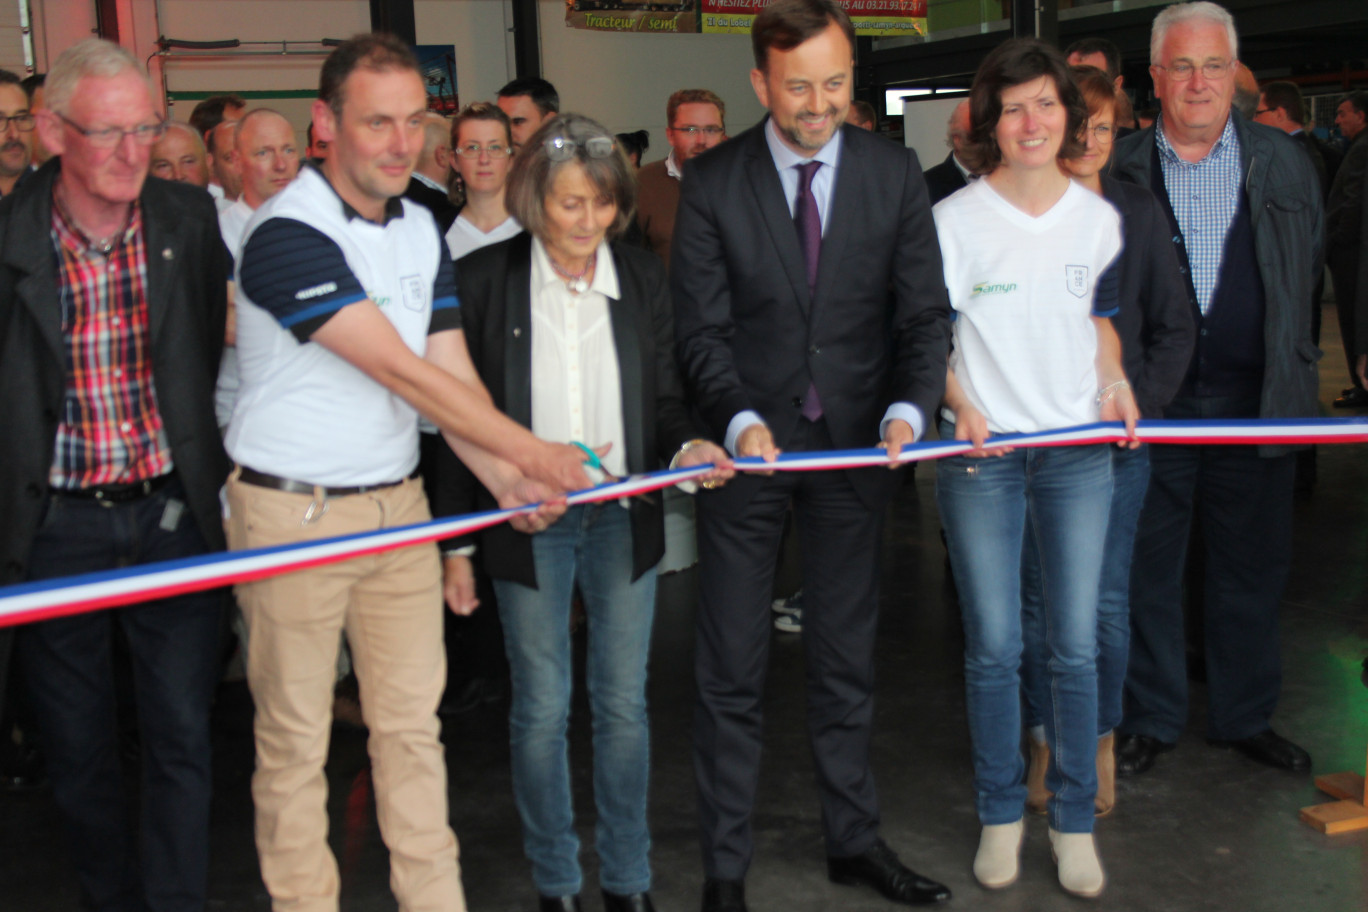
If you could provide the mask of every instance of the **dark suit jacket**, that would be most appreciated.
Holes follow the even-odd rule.
[[[1187,287],[1170,234],[1170,226],[1162,205],[1148,189],[1102,174],[1101,179],[1103,195],[1121,214],[1123,246],[1119,261],[1120,296],[1118,313],[1112,320],[1121,341],[1125,373],[1132,384],[1143,418],[1162,418],[1164,408],[1178,392],[1190,364],[1196,338],[1196,317],[1188,301]]]
[[[845,126],[814,296],[809,292],[800,241],[766,140],[763,122],[687,163],[674,235],[671,274],[681,366],[696,406],[714,438],[721,440],[733,416],[747,408],[759,412],[782,449],[797,431],[802,399],[811,383],[817,387],[830,435],[838,448],[871,447],[879,440],[879,422],[891,402],[904,401],[919,407],[929,427],[944,389],[950,325],[942,262],[923,175],[913,152],[859,128]],[[848,474],[862,501],[873,509],[885,501],[897,476],[888,471],[853,471]],[[723,509],[741,510],[757,488],[757,481],[741,478],[709,496]]]
[[[208,545],[215,550],[225,547],[217,495],[229,468],[215,420],[214,393],[225,328],[227,266],[214,203],[201,189],[148,177],[141,195],[145,236],[153,375],[159,409],[170,445],[176,473],[186,490],[189,506]],[[53,184],[61,165],[55,157],[14,193],[0,201],[0,429],[0,583],[23,581],[32,539],[42,519],[59,415],[63,408],[66,375],[54,253],[50,237]]]
[[[672,354],[674,326],[664,271],[658,256],[633,246],[616,243],[612,246],[621,297],[608,303],[619,367],[627,466],[630,474],[653,471],[669,460],[684,442],[701,436],[684,403],[682,383]],[[531,234],[523,233],[508,240],[476,250],[459,261],[458,287],[466,345],[476,368],[498,408],[523,426],[531,426]],[[536,586],[531,538],[505,523],[481,532],[483,564],[492,577]],[[434,510],[439,515],[496,508],[494,500],[444,443],[438,458],[438,479]],[[664,552],[663,507],[659,493],[649,499],[637,498],[631,501],[634,579],[652,569]]]
[[[942,163],[926,170],[924,175],[928,190],[931,204],[934,205],[967,185],[967,181],[953,160],[952,152]]]
[[[424,184],[415,177],[411,177],[407,188],[404,193],[405,197],[429,209],[437,222],[441,232],[444,236],[458,215],[459,211],[446,194]]]

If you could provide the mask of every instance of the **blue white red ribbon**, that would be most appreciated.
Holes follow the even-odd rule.
[[[476,531],[537,509],[533,505],[440,519],[420,524],[256,550],[227,552],[96,573],[31,582],[0,588],[0,627],[77,614],[245,582]],[[1277,445],[1368,442],[1368,418],[1320,419],[1189,421],[1140,421],[1135,437],[1150,444]],[[887,466],[890,460],[881,448],[786,454],[772,464],[755,457],[735,460],[738,471],[806,471]],[[566,500],[572,505],[637,496],[697,478],[710,470],[711,466],[696,466],[636,476],[570,494]],[[1080,445],[1119,442],[1128,439],[1121,423],[1099,423],[1060,430],[993,437],[987,445],[1022,447]],[[961,454],[973,448],[969,442],[936,440],[905,447],[896,461],[903,464]]]

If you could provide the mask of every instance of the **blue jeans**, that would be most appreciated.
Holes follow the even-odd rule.
[[[1122,701],[1130,643],[1129,601],[1131,564],[1138,521],[1149,480],[1149,449],[1143,445],[1135,450],[1112,448],[1113,493],[1105,546],[1097,612],[1098,640],[1098,736],[1112,732],[1122,721]],[[1039,558],[1033,537],[1025,538],[1022,568],[1022,594],[1024,650],[1021,673],[1026,727],[1041,725],[1050,708],[1048,661],[1049,657]]]
[[[962,608],[966,639],[965,674],[978,812],[983,825],[1009,824],[1022,818],[1025,793],[1021,740],[1020,668],[1022,653],[1021,557],[1024,537],[1029,533],[1039,550],[1047,608],[1048,665],[1053,710],[1044,721],[1054,760],[1046,782],[1054,795],[1049,804],[1050,826],[1061,832],[1091,832],[1094,816],[1097,702],[1096,607],[1111,496],[1111,457],[1105,445],[1022,449],[1001,457],[939,459],[937,497]]]
[[[99,912],[202,912],[206,902],[211,782],[210,708],[220,671],[225,598],[220,589],[40,622],[19,629],[16,646],[44,743],[54,796],[86,907]],[[208,550],[176,480],[151,496],[106,507],[95,501],[53,495],[32,547],[29,578],[34,580],[198,555]],[[117,627],[122,632],[130,657],[142,756],[136,826],[121,764],[115,699],[114,646]]]
[[[597,847],[601,887],[614,893],[629,894],[650,890],[649,835],[646,818],[649,776],[649,730],[646,701],[647,664],[654,612],[656,578],[653,569],[632,581],[632,535],[629,511],[615,502],[571,507],[557,523],[533,538],[537,588],[495,579],[512,680],[511,735],[513,788],[523,827],[525,849],[539,893],[550,897],[577,894],[583,885],[574,823],[567,744],[572,685],[572,651],[569,625],[571,600],[577,583],[587,615],[588,643],[586,678],[592,718]]]

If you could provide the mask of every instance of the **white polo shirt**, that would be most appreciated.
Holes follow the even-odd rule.
[[[1031,432],[1097,422],[1096,330],[1090,316],[1107,317],[1116,313],[1116,273],[1112,266],[1121,249],[1120,220],[1114,208],[1101,197],[1072,182],[1060,200],[1046,213],[1032,218],[1000,197],[986,180],[978,180],[934,206],[933,211],[943,257],[945,280],[954,314],[951,368],[966,397],[985,417],[992,433]],[[945,408],[943,415],[953,422],[953,413]]]
[[[316,168],[303,167],[298,178],[264,204],[249,223],[237,267],[237,342],[241,389],[225,441],[228,453],[238,464],[283,477],[328,486],[379,484],[405,478],[418,462],[418,414],[408,403],[309,337],[346,305],[369,299],[379,307],[411,351],[422,357],[429,334],[461,327],[451,259],[430,211],[399,197],[388,201],[383,225],[366,220],[340,198]]]

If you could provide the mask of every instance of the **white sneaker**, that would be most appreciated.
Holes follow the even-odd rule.
[[[773,600],[771,605],[772,611],[776,614],[788,615],[801,613],[802,609],[802,590],[800,589],[792,595],[786,598]]]
[[[1053,855],[1057,863],[1060,884],[1068,893],[1087,898],[1095,898],[1103,892],[1106,880],[1097,853],[1092,833],[1061,833],[1051,828],[1049,834]]]
[[[801,608],[796,611],[786,613],[776,614],[773,623],[776,630],[786,633],[802,633],[802,627],[803,613]]]
[[[973,865],[973,873],[982,886],[988,889],[999,889],[1007,887],[1017,880],[1019,873],[1019,856],[1024,833],[1024,822],[1020,820],[1013,823],[997,825],[987,825],[983,827],[979,846]]]

